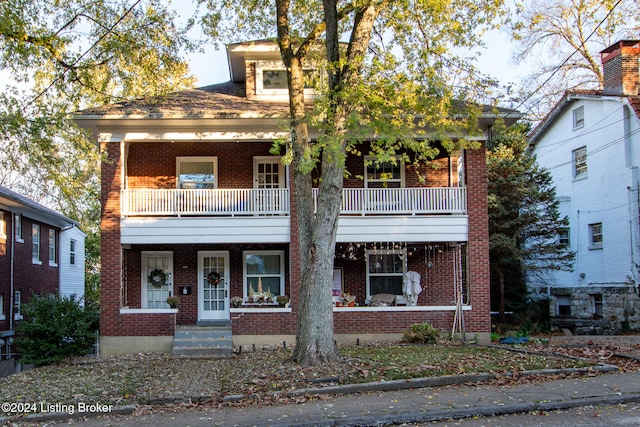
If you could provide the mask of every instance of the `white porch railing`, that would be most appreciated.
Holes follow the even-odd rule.
[[[343,201],[341,214],[358,214],[362,215],[373,214],[402,214],[406,215],[425,214],[466,214],[467,208],[466,187],[442,187],[432,188],[381,188],[369,189],[351,188],[343,189]],[[318,200],[316,195],[313,200]]]
[[[211,216],[258,215],[283,215],[289,213],[289,189],[129,189],[122,191],[122,215],[185,216]]]
[[[121,208],[123,216],[224,216],[247,215],[288,215],[290,210],[289,189],[129,189],[122,191],[122,203]],[[443,188],[408,188],[378,189],[348,188],[343,190],[343,201],[341,215],[371,215],[400,214],[405,215],[428,214],[466,214],[467,208],[466,187],[445,187]],[[314,207],[317,208],[318,190],[314,188]]]

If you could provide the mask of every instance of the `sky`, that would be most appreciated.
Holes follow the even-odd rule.
[[[511,58],[514,47],[507,34],[496,29],[486,34],[484,38],[487,48],[481,51],[482,55],[476,65],[483,74],[487,74],[496,79],[503,85],[510,83],[517,83],[524,67],[513,63]],[[212,44],[208,44],[204,53],[194,53],[189,55],[190,68],[192,72],[198,79],[197,86],[206,86],[212,84],[225,82],[230,80],[226,53],[222,45],[220,50],[216,51]],[[191,0],[179,0],[179,2],[188,2]]]

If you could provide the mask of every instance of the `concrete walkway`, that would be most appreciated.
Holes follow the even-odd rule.
[[[64,424],[89,427],[120,426],[171,426],[179,424],[186,426],[371,426],[402,422],[423,422],[453,418],[465,418],[481,415],[495,415],[527,412],[535,410],[552,410],[591,405],[640,402],[640,372],[624,373],[611,373],[594,376],[507,386],[481,384],[432,387],[392,391],[326,396],[303,403],[261,407],[238,407],[200,408],[178,413],[158,413],[146,415],[125,415],[91,419],[84,421],[65,421]]]

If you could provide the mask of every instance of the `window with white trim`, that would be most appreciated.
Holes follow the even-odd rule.
[[[564,227],[562,228],[561,228],[558,234],[558,244],[562,247],[569,247],[570,243],[570,230],[568,227]]]
[[[14,302],[13,300],[14,308],[13,313],[14,317],[14,320],[22,320],[21,309],[21,299],[22,291],[20,290],[15,290],[14,293]]]
[[[48,247],[49,259],[49,266],[57,266],[57,234],[55,229],[49,229],[48,237],[49,237]]]
[[[365,159],[366,170],[365,177],[365,188],[404,188],[404,161],[399,157],[397,157],[395,163],[391,162],[376,162],[374,156],[366,156]]]
[[[261,95],[288,95],[288,86],[286,70],[282,61],[276,61],[262,60],[256,62],[256,94]],[[315,70],[311,69],[303,69],[304,89],[305,95],[312,95],[315,93],[314,84],[320,74]]]
[[[14,217],[14,223],[15,241],[20,243],[24,242],[23,238],[22,225],[22,216],[19,214],[15,214]]]
[[[182,189],[213,189],[218,187],[217,178],[217,157],[177,157],[177,170],[176,174],[177,178],[177,188]]]
[[[573,130],[578,129],[583,127],[584,125],[584,106],[579,106],[581,107],[576,108],[572,111],[573,121]]]
[[[76,252],[77,242],[75,239],[71,239],[70,241],[69,262],[69,263],[72,267],[76,265]]]
[[[392,250],[366,250],[367,278],[367,299],[372,295],[384,293],[391,294],[402,297],[402,291],[403,279],[406,272],[405,259],[406,261],[406,250],[402,249],[396,249]]]
[[[4,212],[0,212],[0,239],[6,239],[7,235],[6,234],[6,224]]]
[[[579,178],[586,177],[587,173],[587,150],[585,146],[572,151],[572,158],[574,169],[573,167],[574,173],[574,178]]]
[[[265,292],[270,292],[273,296],[284,295],[285,279],[284,256],[284,251],[243,251],[243,267],[244,293],[243,297],[246,298],[252,293]]]
[[[589,235],[590,249],[599,249],[603,247],[603,232],[602,223],[596,223],[592,224],[589,224]]]
[[[41,264],[40,246],[41,242],[41,232],[40,225],[36,224],[32,224],[32,262],[35,264]]]

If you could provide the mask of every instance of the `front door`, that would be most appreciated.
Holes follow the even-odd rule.
[[[230,316],[229,305],[229,253],[225,251],[203,251],[198,253],[198,316],[199,320],[229,320]]]

